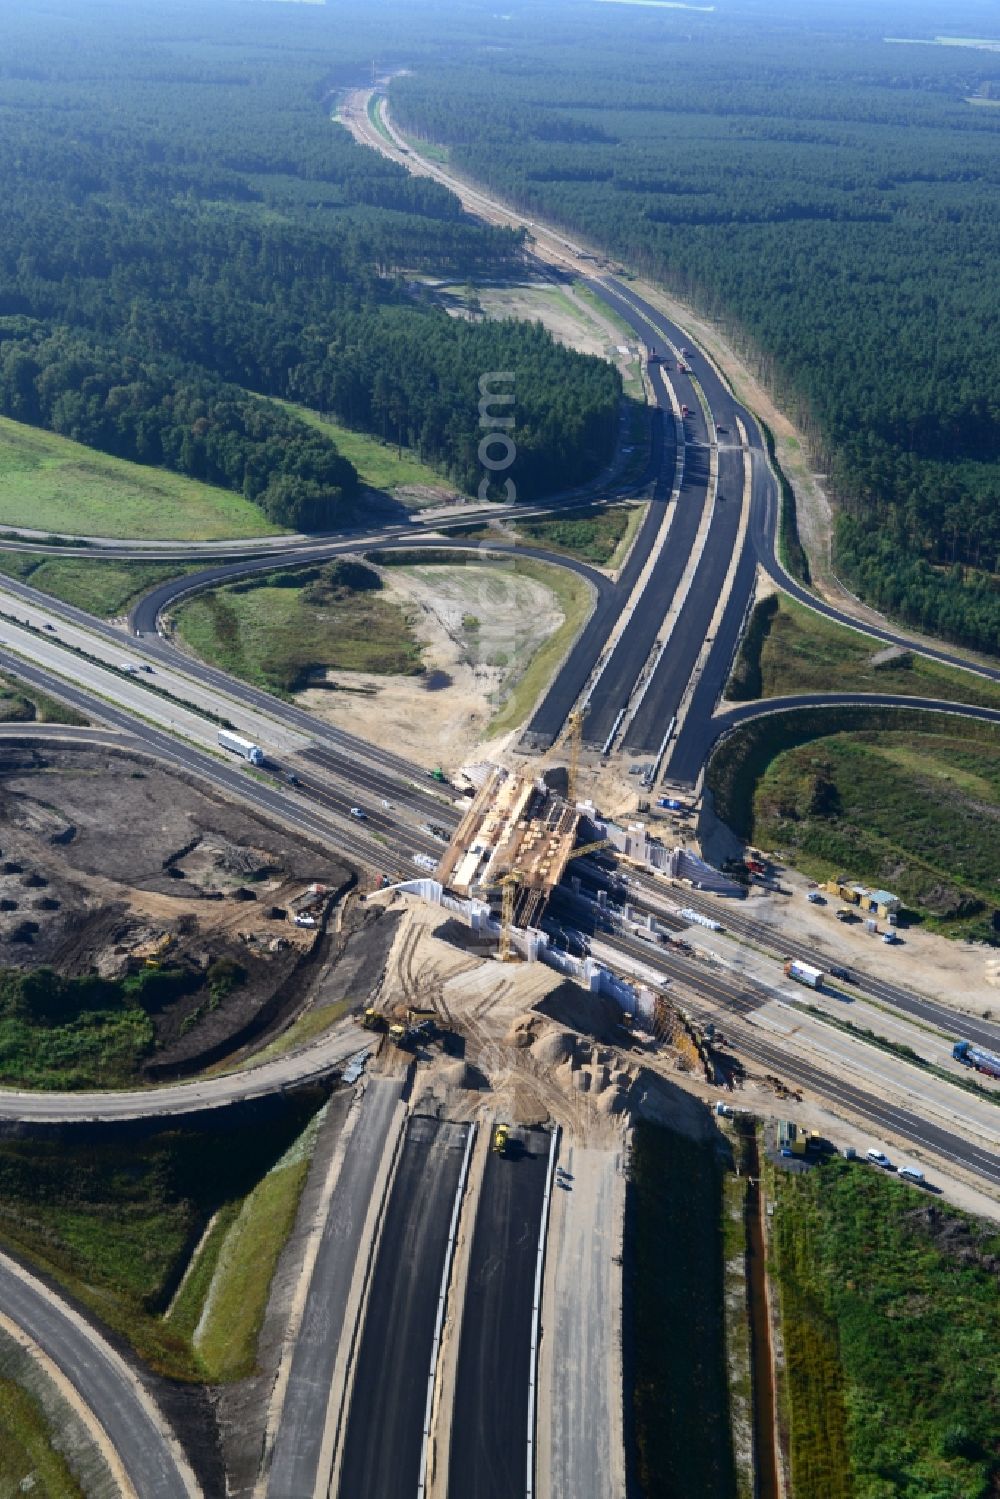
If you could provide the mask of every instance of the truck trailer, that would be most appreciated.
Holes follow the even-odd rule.
[[[784,967],[785,975],[815,990],[819,990],[822,986],[824,978],[823,971],[799,960],[792,959],[785,962]]]
[[[988,1076],[1000,1079],[1000,1055],[986,1050],[962,1039],[954,1044],[952,1054],[954,1059]]]
[[[222,748],[235,754],[255,766],[261,766],[264,762],[264,753],[258,745],[230,731],[220,730],[218,734],[218,743]]]

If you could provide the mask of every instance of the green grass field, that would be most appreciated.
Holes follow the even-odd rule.
[[[384,598],[377,574],[356,564],[335,563],[316,568],[270,574],[194,597],[177,608],[175,619],[179,635],[195,654],[246,680],[287,694],[305,687],[315,669],[352,670],[383,674],[419,672],[422,658],[403,609]]]
[[[553,517],[521,521],[516,524],[517,532],[528,544],[543,546],[555,552],[576,558],[599,567],[613,567],[618,566],[632,541],[644,514],[644,506],[615,505],[591,512],[571,512]]]
[[[801,692],[853,691],[922,696],[993,707],[1000,706],[1000,683],[908,653],[895,663],[877,669],[871,661],[882,649],[881,643],[827,620],[784,596],[772,596],[756,606],[726,694],[742,700]]]
[[[239,539],[275,534],[281,530],[269,522],[258,507],[234,493],[160,469],[116,459],[55,434],[0,417],[0,526],[24,527],[55,534],[145,539]]]
[[[940,733],[864,732],[833,734],[785,751],[772,760],[757,785],[753,805],[753,838],[761,847],[778,848],[808,874],[825,878],[845,870],[859,879],[894,890],[914,913],[939,923],[988,922],[1000,905],[1000,868],[996,831],[1000,813],[1000,732],[979,725],[975,740],[963,727]]]
[[[160,582],[189,573],[204,564],[152,563],[55,556],[45,554],[0,551],[0,573],[30,583],[32,587],[103,618],[115,618],[126,614],[137,598]]]
[[[795,1499],[990,1499],[1000,1474],[996,1437],[1000,1427],[1000,1365],[996,1341],[996,1270],[1000,1239],[996,1225],[973,1219],[864,1164],[833,1159],[802,1175],[775,1171],[771,1269],[779,1286],[785,1361],[783,1417],[788,1431]]]
[[[371,435],[348,428],[308,408],[287,402],[276,402],[333,440],[339,452],[356,467],[362,486],[392,493],[399,489],[414,486],[451,490],[455,488],[438,471],[425,464],[408,448],[398,451],[394,444],[384,443]]]
[[[9,1379],[0,1376],[0,1499],[13,1499],[17,1496],[30,1495],[37,1499],[84,1499],[83,1491],[78,1485],[61,1453],[53,1445],[53,1435],[41,1406],[25,1389]]]
[[[309,1124],[323,1100],[317,1093],[282,1102],[266,1120],[237,1122],[218,1130],[177,1129],[145,1140],[116,1141],[107,1136],[74,1146],[68,1141],[10,1140],[0,1141],[0,1241],[56,1281],[127,1342],[157,1371],[186,1381],[229,1378],[253,1360],[252,1343],[263,1316],[273,1268],[294,1212],[315,1134]],[[213,1295],[232,1325],[218,1330],[227,1357],[206,1359],[192,1339],[214,1279]],[[221,1241],[213,1248],[211,1234],[167,1319],[164,1313],[208,1222],[217,1213]],[[228,1262],[223,1251],[230,1229],[243,1217],[252,1226],[251,1240]]]
[[[81,726],[86,725],[88,721],[73,709],[60,703],[39,690],[28,686],[0,672],[0,723],[57,723]]]

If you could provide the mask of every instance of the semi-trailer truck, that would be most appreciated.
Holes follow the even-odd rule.
[[[785,962],[784,967],[784,972],[787,977],[794,979],[817,991],[822,987],[824,975],[821,970],[799,960],[792,959]]]
[[[255,766],[261,766],[264,762],[264,753],[258,745],[241,736],[226,730],[220,730],[218,734],[218,742],[221,747],[235,754]]]
[[[953,1058],[988,1076],[1000,1079],[1000,1055],[989,1051],[964,1040],[960,1040],[953,1045]]]

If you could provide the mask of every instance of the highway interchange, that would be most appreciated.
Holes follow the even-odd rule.
[[[840,623],[1000,681],[1000,672],[912,642],[889,626],[861,626],[790,579],[777,558],[778,493],[758,425],[689,337],[615,277],[587,275],[588,284],[652,355],[649,464],[637,488],[652,498],[628,559],[616,579],[539,547],[518,550],[583,575],[594,592],[591,616],[529,721],[525,744],[541,750],[555,743],[573,707],[583,710],[585,741],[596,748],[652,757],[675,727],[666,762],[672,782],[696,784],[717,738],[760,714],[862,703],[934,710],[1000,723],[1000,711],[885,695],[816,694],[716,711],[753,593],[758,564],[790,595]],[[11,579],[0,586],[0,668],[80,709],[110,745],[146,752],[380,873],[413,877],[441,852],[428,824],[454,831],[461,808],[403,753],[367,743],[177,650],[162,632],[162,618],[183,594],[259,570],[396,547],[441,547],[440,532],[478,518],[471,505],[453,522],[436,518],[345,537],[273,540],[256,547],[112,546],[115,556],[211,557],[203,571],[154,588],[132,611],[127,632]],[[438,1285],[447,1269],[449,1217],[472,1138],[470,1127],[404,1113],[402,1084],[370,1078],[332,1194],[269,1456],[268,1499],[299,1499],[322,1492],[370,1496],[418,1492],[427,1460],[427,1372],[435,1346]],[[527,1375],[535,1286],[535,1249],[551,1179],[550,1134],[534,1130],[514,1171],[483,1150],[461,1316],[448,1460],[449,1492],[501,1499],[523,1491],[531,1434]],[[694,1014],[725,1015],[744,1058],[998,1186],[997,1152],[788,1051],[753,1025],[770,994],[613,926],[588,925],[625,973],[655,972],[682,987]],[[200,1491],[181,1448],[132,1369],[54,1295],[0,1257],[0,1308],[34,1337],[92,1406],[141,1498],[189,1499]],[[194,1114],[341,1071],[360,1043],[350,1026],[258,1067],[150,1090],[100,1095],[0,1092],[0,1119],[36,1123]],[[889,1008],[928,1025],[954,1027],[954,1014],[919,994],[854,971],[851,984]],[[214,748],[218,717],[260,737],[270,757],[265,776],[252,776]],[[637,912],[675,930],[653,875],[635,875],[627,898]],[[363,1284],[357,1278],[379,1184],[393,1150],[392,1180]],[[359,1294],[367,1307],[347,1386],[340,1382],[342,1337]],[[726,913],[727,926],[752,944],[773,946],[773,936],[739,913]],[[996,1047],[1000,1025],[969,1020],[969,1036]],[[94,730],[44,730],[58,740],[92,739]],[[531,509],[540,514],[582,501],[572,495]],[[717,916],[716,902],[690,893],[689,905]],[[101,548],[68,546],[60,553],[94,556]],[[132,660],[153,670],[133,675],[121,663]],[[368,811],[362,824],[349,815],[358,802]]]

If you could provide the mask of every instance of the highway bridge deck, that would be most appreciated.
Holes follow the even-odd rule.
[[[470,1127],[415,1115],[410,1120],[382,1231],[357,1363],[338,1491],[342,1499],[383,1499],[390,1495],[415,1495],[417,1491],[432,1344],[451,1216]]]
[[[486,1164],[474,1231],[461,1332],[451,1439],[448,1492],[451,1499],[524,1499],[526,1488],[531,1316],[538,1240],[550,1144],[549,1132],[538,1129],[521,1132],[522,1144],[501,1157],[490,1152]]]

